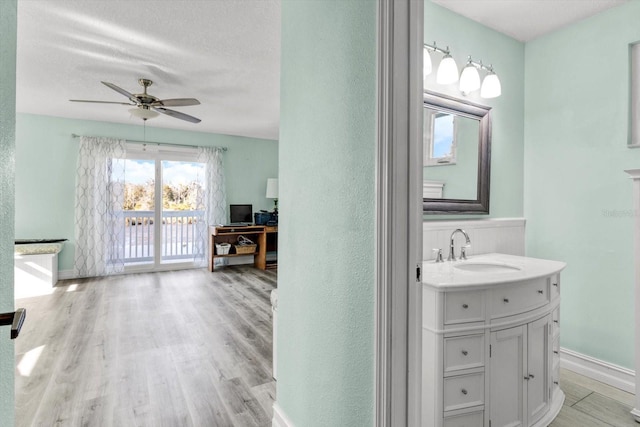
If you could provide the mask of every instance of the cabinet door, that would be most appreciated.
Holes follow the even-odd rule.
[[[527,374],[524,376],[527,377],[527,411],[528,425],[531,425],[538,421],[547,411],[549,406],[550,390],[550,356],[551,352],[549,351],[551,327],[551,317],[547,316],[538,320],[528,324],[527,337]]]
[[[524,377],[526,358],[526,325],[498,331],[491,332],[490,370],[490,418],[492,427],[525,427],[524,408],[525,382]]]

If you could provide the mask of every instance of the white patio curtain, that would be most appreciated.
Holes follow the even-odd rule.
[[[80,144],[77,168],[75,206],[75,236],[76,244],[74,270],[77,277],[92,277],[124,272],[124,243],[125,223],[122,217],[124,198],[124,164],[126,156],[125,140],[100,137],[84,137],[80,138]]]
[[[208,227],[211,225],[224,224],[226,221],[226,197],[225,182],[223,166],[223,149],[215,147],[198,147],[198,162],[206,164],[204,191],[198,195],[198,209],[204,212],[204,221],[198,221],[196,228],[197,240],[198,244],[194,248],[194,261],[197,265],[202,266],[206,265],[210,255],[208,245],[209,240]]]

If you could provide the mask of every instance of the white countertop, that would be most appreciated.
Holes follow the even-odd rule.
[[[432,260],[423,262],[422,283],[433,288],[445,290],[468,288],[484,288],[499,284],[533,279],[548,276],[559,272],[566,267],[566,263],[562,262],[504,254],[494,253],[471,256],[465,261],[445,261],[439,264]],[[467,271],[454,267],[465,263],[470,264],[479,264],[486,263],[516,267],[518,269],[505,269],[505,271]]]

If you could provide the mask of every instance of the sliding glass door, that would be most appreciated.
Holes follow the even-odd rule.
[[[125,256],[125,268],[130,271],[135,270],[164,269],[169,263],[172,268],[180,265],[191,266],[203,256],[206,243],[206,232],[203,232],[204,220],[203,197],[205,165],[195,161],[196,153],[188,148],[159,147],[142,145],[129,147],[125,168],[125,201],[123,215],[125,226],[124,252]]]

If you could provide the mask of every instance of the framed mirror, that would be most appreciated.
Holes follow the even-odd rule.
[[[423,116],[423,150],[424,154],[423,171],[423,214],[489,214],[490,179],[491,129],[490,108],[485,106],[429,91],[424,91]]]

